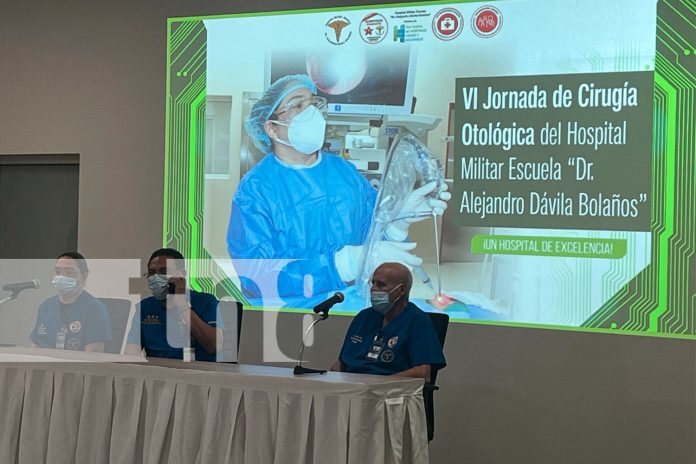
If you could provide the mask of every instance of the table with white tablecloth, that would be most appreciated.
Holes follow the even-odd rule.
[[[68,355],[61,352],[60,362],[46,362],[53,350],[2,349],[0,355],[0,463],[18,464],[172,463],[244,463],[249,464],[312,463],[316,464],[427,463],[427,439],[421,379],[335,373],[294,376],[291,369],[284,368],[150,359],[147,363],[109,362],[118,358],[90,354]],[[13,353],[19,362],[8,362]],[[39,362],[27,362],[34,355]]]

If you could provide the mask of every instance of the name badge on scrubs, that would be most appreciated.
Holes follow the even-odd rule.
[[[366,358],[369,360],[377,360],[384,346],[384,341],[383,337],[379,337],[376,335],[373,340],[371,350],[367,353]]]
[[[66,328],[64,327],[59,331],[57,332],[56,341],[56,349],[61,349],[62,351],[65,347]]]

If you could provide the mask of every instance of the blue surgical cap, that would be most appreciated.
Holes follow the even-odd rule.
[[[264,153],[269,153],[272,148],[271,138],[265,133],[264,124],[275,111],[283,100],[292,92],[298,89],[307,88],[314,94],[318,93],[315,85],[308,75],[302,74],[283,76],[277,80],[267,89],[263,95],[253,106],[244,124],[246,130],[256,146]]]

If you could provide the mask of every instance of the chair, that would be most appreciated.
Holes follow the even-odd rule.
[[[439,368],[431,371],[431,383],[424,385],[423,394],[426,416],[427,429],[428,437],[428,441],[432,441],[434,434],[434,404],[433,399],[434,395],[434,391],[439,390],[439,386],[435,384]],[[436,332],[441,348],[444,348],[444,345],[448,327],[449,317],[446,313],[437,313],[429,312],[428,314]]]
[[[219,360],[223,362],[237,362],[240,342],[243,312],[243,307],[242,303],[236,301],[221,299],[218,304],[219,314],[223,321],[225,328],[227,334],[233,333],[236,326],[236,344],[229,345],[230,337],[224,337],[222,352]]]
[[[111,340],[106,342],[104,348],[104,353],[109,353],[120,354],[123,344],[130,315],[131,305],[131,301],[126,299],[112,298],[98,298],[106,307],[109,315],[111,327]]]

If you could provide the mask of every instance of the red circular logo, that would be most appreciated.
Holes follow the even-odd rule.
[[[451,40],[457,37],[461,32],[463,28],[463,19],[460,12],[453,8],[445,8],[436,13],[433,19],[433,32],[440,40]]]
[[[472,18],[472,28],[475,34],[481,37],[490,37],[498,33],[502,25],[502,16],[500,12],[497,8],[490,6],[485,6],[477,9]]]
[[[476,23],[478,30],[484,33],[489,33],[497,27],[498,22],[498,18],[496,14],[491,10],[485,10],[477,15],[476,19]]]
[[[458,18],[454,15],[450,13],[446,13],[440,17],[440,19],[437,23],[437,29],[440,34],[444,36],[450,36],[456,32],[459,27],[459,22]]]

